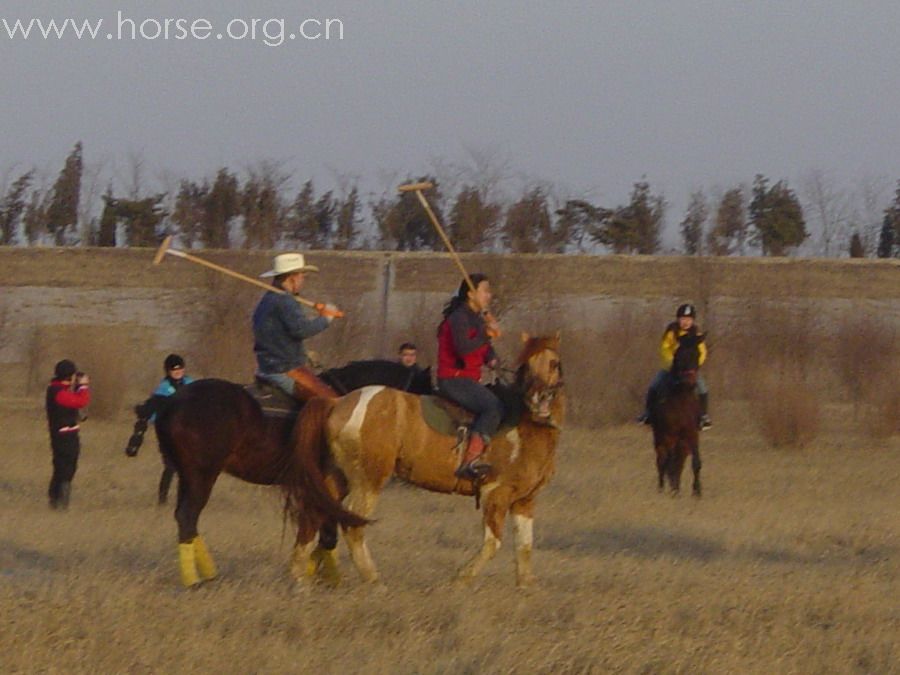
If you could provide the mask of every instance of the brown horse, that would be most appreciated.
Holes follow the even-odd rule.
[[[182,582],[188,587],[216,576],[215,566],[198,529],[198,521],[219,475],[224,472],[242,480],[256,484],[282,486],[286,513],[311,503],[319,511],[330,514],[319,536],[319,547],[306,574],[318,575],[331,585],[338,581],[334,550],[337,542],[337,525],[360,526],[368,521],[345,510],[332,495],[334,489],[303,475],[302,466],[297,457],[294,438],[296,413],[264,416],[261,406],[242,385],[215,379],[206,379],[194,382],[180,389],[157,414],[156,429],[160,448],[167,466],[173,467],[179,475],[177,505],[175,512],[179,533],[179,563]],[[410,370],[397,363],[381,361],[359,361],[322,374],[341,392],[375,383],[418,391],[431,390],[427,371],[411,377]]]
[[[554,473],[555,452],[565,407],[559,351],[559,337],[531,338],[524,336],[525,346],[519,358],[515,387],[518,417],[517,425],[497,433],[485,454],[492,470],[477,484],[454,478],[454,472],[460,460],[457,437],[436,432],[423,419],[423,397],[381,387],[367,387],[337,400],[314,399],[303,409],[298,425],[298,441],[307,476],[317,479],[320,471],[340,486],[339,493],[350,510],[367,518],[372,515],[380,493],[392,475],[431,491],[469,495],[479,493],[483,510],[484,538],[481,550],[461,570],[458,577],[465,581],[474,578],[500,547],[505,517],[511,512],[514,520],[518,586],[525,586],[535,581],[531,567],[532,532],[536,496]],[[299,518],[297,546],[294,553],[294,576],[302,581],[317,529],[330,517],[313,505],[294,511]],[[365,582],[377,582],[378,574],[365,542],[363,526],[342,525],[354,564]]]
[[[664,487],[664,480],[667,476],[673,494],[679,494],[681,474],[688,454],[692,457],[693,481],[693,496],[701,496],[699,437],[700,401],[696,392],[697,374],[699,366],[699,345],[705,336],[688,334],[680,338],[668,380],[653,406],[651,416],[658,474],[658,487],[661,492]]]

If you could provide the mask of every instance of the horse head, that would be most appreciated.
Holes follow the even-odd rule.
[[[562,367],[560,357],[560,334],[550,337],[531,337],[523,332],[522,338],[524,345],[517,362],[518,366],[516,379],[517,387],[522,393],[524,402],[534,422],[548,426],[558,426],[562,420],[555,419],[554,411],[560,416],[562,411],[555,411],[558,396],[563,386]]]
[[[705,335],[693,333],[688,333],[679,338],[679,345],[674,355],[672,367],[670,371],[675,383],[684,384],[692,387],[696,385],[699,366],[700,353],[699,346],[705,340]]]

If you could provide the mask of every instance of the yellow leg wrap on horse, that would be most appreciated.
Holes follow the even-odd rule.
[[[178,548],[180,573],[182,584],[186,587],[190,587],[200,582],[196,566],[194,545],[193,541],[188,543],[180,543]]]
[[[209,580],[214,579],[217,575],[217,570],[214,562],[202,537],[198,535],[193,541],[195,559],[197,569],[200,577],[204,580]]]
[[[329,550],[320,548],[316,548],[311,555],[307,565],[307,577],[317,576],[320,581],[333,588],[339,586],[341,579],[341,575],[338,567],[337,552],[333,549]]]

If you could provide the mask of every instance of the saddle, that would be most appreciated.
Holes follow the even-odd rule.
[[[295,418],[299,412],[302,403],[279,388],[257,378],[254,383],[244,385],[243,389],[259,403],[265,417]]]
[[[451,400],[438,395],[420,396],[423,421],[435,432],[464,439],[474,419],[474,414]],[[489,385],[489,389],[503,402],[504,415],[497,433],[517,427],[522,411],[521,399],[508,387],[500,385]]]

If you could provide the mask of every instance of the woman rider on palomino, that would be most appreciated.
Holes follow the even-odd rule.
[[[482,366],[494,367],[498,361],[491,343],[491,334],[499,335],[499,327],[492,317],[486,317],[492,297],[489,280],[484,274],[474,274],[469,277],[471,285],[464,279],[457,292],[446,305],[443,311],[443,319],[438,328],[438,390],[442,395],[475,414],[463,460],[455,473],[457,478],[473,480],[484,474],[491,466],[479,460],[492,436],[497,430],[503,416],[503,406],[499,399],[480,382]]]

